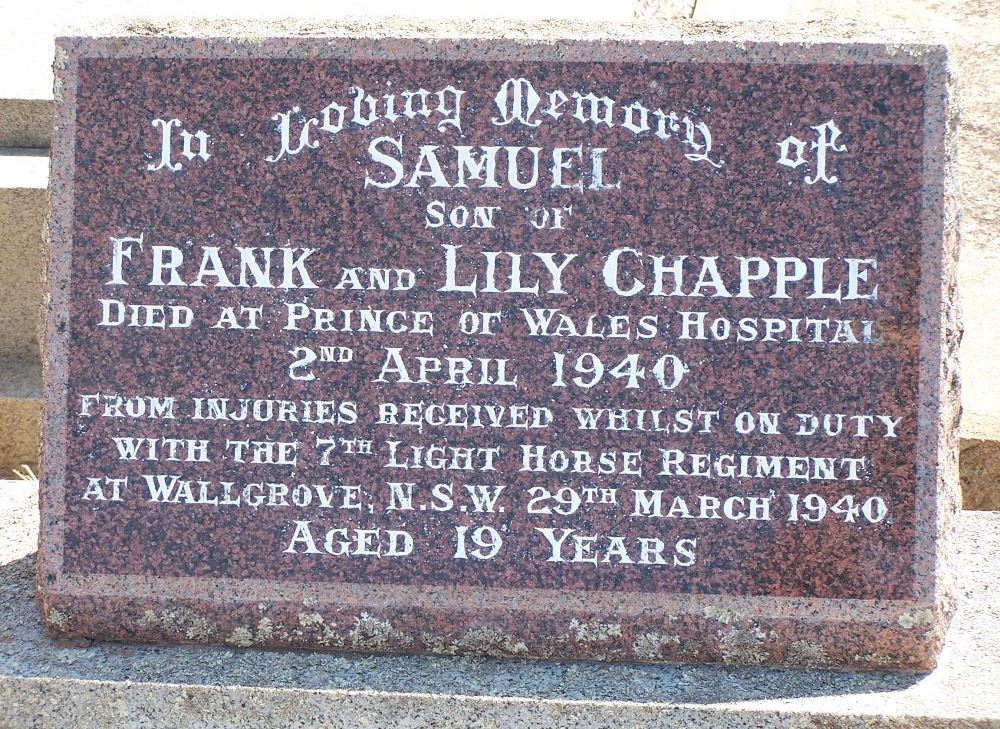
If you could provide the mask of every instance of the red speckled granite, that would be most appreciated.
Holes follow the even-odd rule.
[[[945,536],[954,507],[957,327],[953,315],[955,233],[944,225],[947,114],[944,53],[940,47],[668,41],[485,39],[356,38],[315,30],[266,40],[162,35],[60,38],[57,55],[59,107],[53,166],[40,598],[52,635],[366,651],[926,669],[932,666],[950,614]],[[623,246],[645,253],[646,268],[631,260],[630,275],[649,275],[648,255],[718,256],[724,276],[737,256],[878,259],[878,301],[615,297],[602,282],[603,255]],[[365,175],[383,171],[368,158],[368,143],[381,134],[400,138],[408,151],[420,144],[607,148],[603,169],[614,190],[365,188]],[[141,234],[147,247],[125,266],[137,270],[150,245],[174,245],[194,256],[199,246],[309,246],[317,290],[110,286],[111,238]],[[682,126],[669,141],[564,118],[535,126],[491,124],[494,96],[507,78],[529,78],[544,102],[550,89],[591,91],[705,120],[712,132],[714,165],[686,160]],[[316,135],[318,147],[270,164],[277,149],[274,115],[296,106],[315,116],[333,100],[350,108],[352,84],[373,94],[450,85],[463,90],[461,132],[434,116]],[[361,509],[155,504],[143,498],[142,474],[175,474],[194,480],[361,485]],[[579,256],[562,279],[568,295],[440,293],[444,243],[462,251],[570,251]],[[752,478],[653,478],[660,447],[690,452],[867,457],[860,480],[801,482]],[[678,311],[708,311],[709,318],[804,317],[876,321],[877,344],[685,341],[676,337]],[[665,540],[698,540],[694,566],[549,563],[540,526]],[[129,437],[298,441],[303,450],[296,466],[119,460],[115,437]],[[423,402],[545,405],[556,415],[550,428],[536,429],[407,428],[376,423],[376,402]],[[507,357],[519,368],[517,389],[375,383],[387,346],[426,356]],[[590,390],[551,387],[553,351],[572,357],[589,350],[612,364],[631,351],[649,360],[675,353],[692,369],[671,392],[610,380]],[[283,331],[283,301],[320,307],[429,310],[435,317],[434,336]],[[358,403],[357,423],[215,422],[190,419],[194,397],[350,401]],[[100,299],[189,306],[200,322],[224,306],[265,306],[261,330],[102,328]],[[395,559],[286,553],[294,518],[329,527],[406,529],[416,540],[414,555]],[[722,427],[710,434],[577,431],[570,408],[577,406],[719,410]],[[526,337],[520,307],[556,307],[581,320],[591,313],[659,317],[660,335],[646,340]],[[772,520],[651,518],[632,516],[625,494],[654,487],[684,498],[773,495]],[[566,448],[643,452],[644,475],[534,474],[519,470],[524,443]],[[499,448],[496,473],[386,470],[385,441]],[[809,438],[791,435],[795,413],[891,413],[902,418],[894,438]],[[836,184],[804,184],[810,168],[777,165],[778,142],[793,134],[807,141],[828,118],[836,120],[846,152],[828,152]],[[789,522],[789,493],[885,499],[887,518]],[[179,416],[172,420],[80,416],[81,397],[91,393],[174,395]],[[150,172],[160,155],[154,118],[176,118],[211,135],[209,160],[176,158],[183,170]],[[530,487],[618,488],[621,504],[585,504],[572,516],[527,513]],[[424,208],[432,201],[502,206],[495,229],[426,228]],[[411,291],[338,291],[340,266],[403,267],[418,273]],[[292,347],[352,346],[354,363],[313,365],[314,381],[289,380]],[[504,536],[494,559],[454,559],[456,526],[492,525]],[[371,438],[376,453],[321,462],[315,438]],[[732,419],[741,411],[784,413],[779,435],[736,434]],[[503,323],[493,337],[461,334],[455,324],[466,310],[502,311]],[[465,483],[503,483],[499,511],[479,515],[463,492]],[[528,224],[524,210],[574,205],[566,229],[541,233]],[[128,497],[119,502],[84,499],[90,477],[129,477]],[[413,481],[423,510],[391,510],[387,481]],[[438,482],[455,483],[455,508],[436,512],[426,493]]]

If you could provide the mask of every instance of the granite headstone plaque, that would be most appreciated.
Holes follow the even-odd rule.
[[[40,604],[51,635],[359,651],[821,666],[926,668],[933,665],[951,609],[944,536],[955,504],[956,330],[952,309],[956,239],[947,224],[946,56],[940,46],[657,40],[656,30],[618,29],[615,39],[549,38],[402,27],[393,31],[341,26],[226,35],[172,29],[59,39],[47,328]]]

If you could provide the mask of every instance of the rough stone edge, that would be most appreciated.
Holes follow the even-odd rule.
[[[939,555],[935,553],[930,589],[917,590],[920,602],[914,619],[911,602],[880,601],[882,618],[862,623],[877,632],[883,647],[914,642],[914,651],[854,653],[831,640],[809,643],[803,655],[792,655],[775,639],[777,633],[787,633],[790,623],[793,637],[808,634],[819,637],[825,627],[842,621],[770,620],[750,614],[723,618],[716,615],[683,615],[685,619],[693,618],[699,639],[710,634],[711,619],[723,625],[742,621],[745,625],[716,630],[716,638],[695,642],[700,662],[720,662],[730,665],[824,666],[846,668],[893,668],[922,671],[933,669],[952,607],[942,596]],[[49,478],[43,479],[42,498],[44,518],[40,529],[39,600],[47,632],[56,637],[93,636],[95,629],[106,638],[128,627],[122,637],[147,641],[208,642],[220,643],[220,636],[211,639],[204,631],[218,632],[224,622],[238,621],[226,643],[275,647],[318,647],[313,643],[304,645],[287,636],[275,635],[270,617],[255,621],[241,623],[253,609],[246,603],[216,624],[198,611],[198,601],[164,598],[152,601],[165,612],[146,609],[141,616],[133,615],[127,627],[119,616],[113,625],[106,620],[89,623],[74,618],[72,608],[87,604],[92,609],[109,597],[56,589],[62,581],[60,541],[47,535],[61,531],[62,504],[46,483],[54,473],[65,473],[65,454],[57,445],[65,443],[67,419],[64,413],[43,423],[43,458]],[[732,61],[752,61],[758,53],[782,44],[775,41],[773,24],[751,24],[631,23],[612,26],[575,23],[553,23],[559,32],[546,34],[547,27],[535,25],[503,22],[504,37],[525,40],[525,49],[536,49],[550,40],[635,40],[633,55],[641,59],[646,39],[660,47],[667,41],[681,41],[685,48],[681,57],[700,61],[697,43],[708,46],[707,55],[716,60],[721,48],[746,52],[747,56]],[[73,181],[69,171],[64,179],[56,174],[60,166],[71,172],[77,57],[122,57],[159,54],[147,37],[129,45],[124,38],[108,38],[108,26],[102,24],[100,37],[57,38],[55,95],[57,103],[57,133],[53,153],[51,241],[71,245]],[[541,642],[531,650],[513,636],[467,620],[458,626],[459,635],[451,639],[414,641],[408,634],[393,635],[392,623],[364,612],[356,616],[354,633],[361,633],[365,639],[347,646],[343,641],[328,648],[363,652],[456,654],[497,656],[592,657],[592,645],[578,651],[564,646],[549,655]],[[344,41],[350,55],[354,45],[377,37],[411,38],[428,32],[435,38],[465,38],[465,29],[485,48],[490,29],[471,23],[426,23],[422,21],[323,23],[324,36],[313,27],[267,23],[264,29],[291,28],[303,57],[316,57],[316,41],[331,38]],[[46,398],[65,396],[67,371],[67,337],[69,262],[56,256],[56,245],[50,245],[46,277],[58,286],[45,311],[57,310],[60,316],[46,318],[46,346],[50,354],[43,359]],[[851,58],[834,45],[825,26],[818,29],[823,51],[798,37],[790,45],[789,54],[817,62],[831,56],[845,63],[911,63],[918,60],[932,67],[941,63],[946,52],[944,46],[882,40],[869,46],[855,44],[861,58]],[[236,56],[267,56],[266,44],[277,39],[253,35],[233,36],[233,24],[220,24],[229,37],[213,37],[211,27],[196,26],[211,39],[197,48],[237,52]],[[611,660],[684,661],[688,657],[678,642],[666,635],[652,654],[633,643],[632,650],[604,657]],[[175,39],[183,26],[169,27],[125,24],[128,33]],[[163,633],[163,614],[175,628],[174,608],[193,621],[172,634]],[[588,46],[577,43],[573,50],[583,48],[585,58],[595,51],[604,56],[597,44]],[[300,606],[286,601],[273,604],[278,611],[296,610]],[[370,627],[387,638],[373,643],[368,637]],[[942,530],[941,510],[934,504],[937,529]],[[463,42],[451,42],[452,53],[463,53]],[[245,22],[246,30],[261,33],[260,24]],[[162,55],[178,55],[177,49],[165,48]],[[286,57],[297,57],[286,49],[276,51]],[[949,433],[943,440],[955,441],[956,433]],[[932,467],[936,482],[942,471]],[[732,41],[734,29],[742,42]],[[723,42],[703,44],[716,37]],[[764,632],[761,624],[775,628]],[[341,39],[341,31],[352,34]],[[939,386],[945,381],[933,378]],[[198,56],[196,52],[179,55]]]
[[[884,24],[830,19],[796,23],[761,21],[722,22],[707,20],[652,18],[621,22],[580,21],[561,18],[549,20],[523,21],[507,18],[440,20],[404,17],[319,19],[291,18],[282,20],[206,19],[164,16],[140,18],[97,18],[68,26],[56,37],[82,36],[95,38],[149,37],[172,38],[239,38],[251,46],[272,38],[335,37],[369,39],[397,36],[426,39],[492,38],[513,41],[554,42],[562,39],[629,40],[660,40],[675,39],[743,41],[751,38],[793,44],[826,40],[848,42],[882,42],[892,46],[912,44],[943,44],[944,32],[938,29],[923,27],[902,28]]]
[[[495,620],[492,611],[433,609],[422,605],[398,610],[371,601],[360,608],[334,600],[250,599],[229,597],[222,615],[210,599],[198,600],[168,595],[158,598],[112,595],[82,595],[71,591],[39,592],[45,630],[52,637],[64,639],[95,637],[102,640],[171,644],[208,644],[240,648],[306,649],[361,654],[463,656],[618,661],[642,663],[690,663],[815,669],[929,671],[937,664],[938,642],[944,635],[934,604],[912,603],[880,618],[864,620],[843,609],[844,618],[781,618],[708,604],[700,613],[665,614],[658,610],[611,621],[596,614],[592,620],[562,606],[545,615],[507,607],[503,621]],[[416,630],[412,626],[447,618],[449,628],[431,632]]]
[[[64,474],[66,470],[65,449],[60,447],[67,442],[67,416],[64,408],[54,410],[44,405],[67,393],[70,265],[68,261],[60,262],[59,249],[65,246],[67,255],[71,246],[74,211],[74,193],[73,164],[75,144],[76,61],[56,42],[53,68],[55,108],[48,186],[49,194],[49,212],[43,224],[43,239],[46,246],[41,280],[43,320],[39,340],[42,375],[43,416],[39,424],[38,459],[43,472],[39,487],[40,521],[38,539],[37,582],[40,608],[45,615],[42,596],[46,584],[55,582],[62,566],[62,552],[54,546],[57,538],[62,543],[61,509],[50,485],[53,474]]]
[[[958,591],[958,568],[955,560],[958,524],[962,503],[959,456],[962,404],[960,351],[964,328],[958,284],[958,271],[961,240],[960,225],[959,129],[960,101],[955,94],[954,72],[955,58],[946,45],[942,66],[937,70],[944,93],[943,145],[940,181],[940,220],[925,221],[925,235],[941,235],[941,281],[940,330],[941,350],[939,356],[940,367],[939,430],[937,489],[935,502],[938,532],[936,546],[936,563],[937,581],[935,598],[944,617],[938,624],[941,644],[957,607]]]

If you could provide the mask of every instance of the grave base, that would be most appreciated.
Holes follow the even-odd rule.
[[[995,587],[995,557],[1000,551],[1000,513],[964,512],[959,523],[960,602],[937,667],[930,675],[832,671],[413,657],[372,657],[200,647],[126,645],[86,641],[56,642],[44,636],[34,597],[37,502],[34,484],[0,482],[0,725],[4,727],[206,726],[219,727],[497,726],[818,727],[999,727],[1000,719],[1000,596]]]

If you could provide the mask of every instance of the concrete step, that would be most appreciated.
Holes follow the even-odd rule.
[[[39,472],[38,444],[42,406],[41,364],[38,360],[24,360],[13,358],[0,358],[0,478],[8,478],[18,469],[28,465],[35,473]]]
[[[324,652],[241,650],[223,647],[157,646],[85,641],[57,642],[45,637],[34,598],[38,515],[35,482],[0,482],[0,726],[14,729],[55,726],[90,727],[332,727],[550,727],[773,728],[932,729],[1000,727],[1000,631],[996,630],[1000,601],[995,584],[995,556],[1000,548],[1000,513],[962,513],[956,542],[960,600],[936,670],[927,676],[897,673],[482,659],[415,656],[347,656]]]
[[[52,99],[32,99],[0,98],[0,147],[35,148],[48,147],[51,141],[54,108]]]
[[[43,232],[47,209],[48,150],[22,150],[0,149],[0,358],[16,358],[28,361],[39,360],[39,335],[41,320],[43,254],[45,250]]]
[[[39,335],[42,318],[42,268],[44,251],[43,230],[47,209],[48,150],[0,150],[0,477],[9,476],[15,468],[27,465],[37,470],[39,422],[42,409]]]

